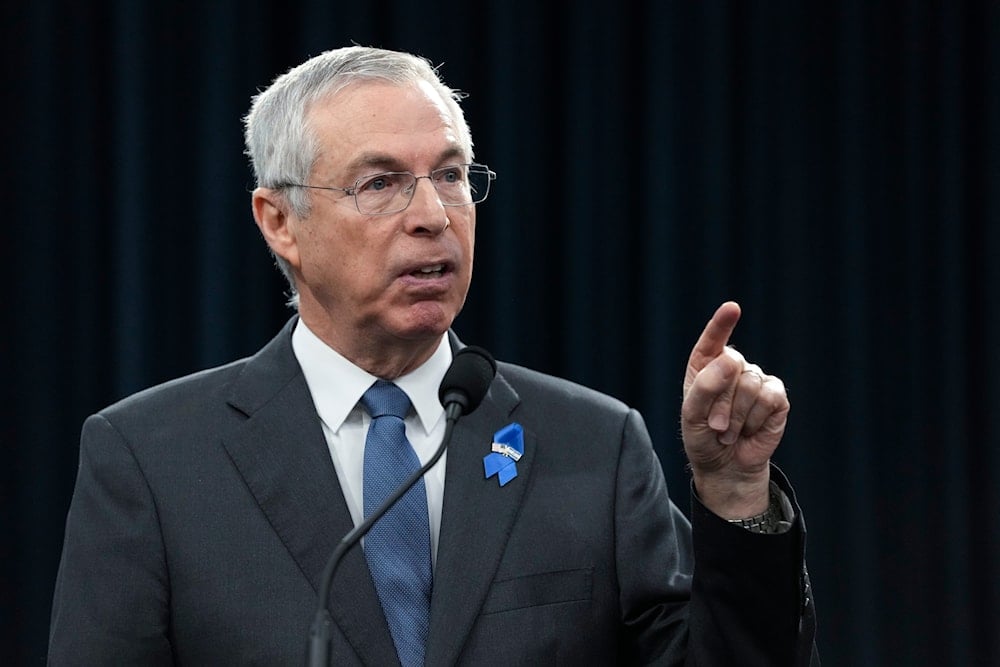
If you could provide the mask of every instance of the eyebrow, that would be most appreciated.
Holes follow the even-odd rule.
[[[399,159],[389,154],[373,152],[368,152],[362,154],[350,162],[346,167],[345,172],[348,177],[356,176],[363,168],[375,168],[388,171],[407,171],[406,165]],[[449,148],[440,153],[437,159],[437,165],[456,158],[464,158],[464,151],[457,145]]]

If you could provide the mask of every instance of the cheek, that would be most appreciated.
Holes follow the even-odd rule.
[[[474,213],[466,220],[459,221],[459,226],[456,230],[459,236],[460,241],[464,249],[468,255],[468,262],[471,267],[473,257],[475,244],[475,232],[476,222]]]
[[[471,273],[474,262],[475,238],[473,233],[469,238],[467,244],[467,263],[469,268],[469,272],[471,276]]]
[[[348,247],[349,240],[340,237],[319,221],[313,220],[308,229],[301,234],[300,251],[304,274],[309,282],[324,283],[328,286],[338,282],[345,277],[349,279],[351,275],[357,272],[365,264],[357,252],[346,252],[342,249]]]

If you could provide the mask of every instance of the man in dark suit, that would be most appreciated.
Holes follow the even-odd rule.
[[[301,664],[322,570],[337,541],[371,512],[368,480],[375,423],[385,417],[368,397],[375,386],[402,395],[407,455],[426,462],[442,437],[445,420],[436,390],[461,342],[449,329],[465,300],[472,271],[476,203],[486,198],[493,173],[472,161],[472,140],[457,98],[424,60],[401,53],[352,46],[322,54],[284,74],[256,98],[246,121],[247,146],[259,181],[251,202],[259,228],[293,290],[298,315],[254,357],[145,390],[89,418],[83,428],[79,476],[69,516],[52,614],[50,664]],[[783,434],[789,406],[783,385],[726,344],[741,312],[728,302],[716,311],[690,354],[681,410],[682,434],[693,477],[691,525],[670,499],[640,414],[615,400],[574,384],[502,362],[481,407],[459,422],[449,451],[408,499],[419,503],[419,538],[407,554],[389,533],[392,563],[425,562],[432,575],[422,584],[396,564],[381,575],[373,534],[346,555],[333,582],[331,651],[333,664],[619,664],[800,665],[815,663],[813,605],[804,564],[804,525],[789,484],[769,461]],[[483,468],[490,456],[503,473]]]

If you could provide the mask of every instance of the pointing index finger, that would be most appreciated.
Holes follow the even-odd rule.
[[[700,371],[723,352],[736,325],[741,315],[741,308],[736,302],[728,301],[719,306],[701,334],[691,353],[688,364],[690,368],[696,372]]]

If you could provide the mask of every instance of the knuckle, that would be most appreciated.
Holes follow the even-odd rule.
[[[724,349],[723,354],[729,358],[741,364],[746,364],[746,360],[743,354],[730,345],[726,345]]]

